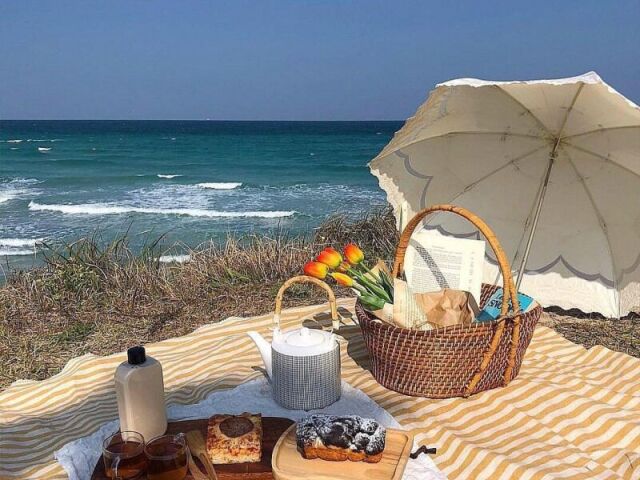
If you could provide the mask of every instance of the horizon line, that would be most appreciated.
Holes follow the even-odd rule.
[[[179,121],[202,122],[288,122],[306,122],[310,123],[335,122],[403,122],[407,119],[369,119],[347,120],[273,120],[275,119],[268,120],[258,119],[254,120],[214,119],[133,119],[90,119],[86,118],[72,119],[45,118],[35,119],[30,119],[0,118],[0,122],[3,121],[27,122],[31,121],[35,122],[40,121],[99,121],[112,122],[116,121],[123,122],[132,121],[130,122],[141,121]]]

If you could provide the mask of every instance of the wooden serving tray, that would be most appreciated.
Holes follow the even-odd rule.
[[[353,462],[349,461],[339,462],[327,461],[320,459],[307,460],[303,458],[297,450],[295,425],[289,428],[276,444],[273,452],[272,467],[275,480],[296,480],[304,478],[306,480],[400,480],[406,467],[413,444],[413,435],[409,432],[390,429],[386,430],[385,448],[380,463]]]
[[[284,432],[292,426],[294,422],[289,419],[277,417],[262,417],[263,434],[262,443],[262,460],[258,463],[249,463],[225,465],[215,465],[216,472],[220,480],[274,480],[271,464],[272,453],[275,445]],[[200,430],[206,440],[208,419],[168,422],[167,434],[185,433],[192,430]],[[101,456],[92,475],[91,480],[111,480],[105,475],[102,457]],[[205,471],[199,460],[194,457],[196,463],[204,473]],[[188,473],[185,480],[193,480],[192,475]]]

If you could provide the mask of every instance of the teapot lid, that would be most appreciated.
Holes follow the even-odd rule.
[[[294,356],[311,356],[326,353],[332,350],[336,344],[334,335],[330,332],[302,327],[302,328],[283,333],[279,328],[274,331],[272,346],[274,350],[285,355]]]

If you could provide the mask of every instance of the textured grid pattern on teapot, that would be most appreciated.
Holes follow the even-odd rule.
[[[339,344],[336,343],[335,349],[325,353],[311,356],[297,357],[282,354],[273,350],[274,396],[276,401],[285,408],[303,410],[308,410],[324,408],[338,400],[341,392]]]

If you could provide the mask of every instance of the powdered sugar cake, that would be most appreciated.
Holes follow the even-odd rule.
[[[272,459],[272,467],[273,475],[276,480],[298,480],[303,478],[307,480],[400,480],[407,464],[413,443],[413,436],[411,432],[392,429],[386,429],[385,446],[378,463],[370,463],[363,461],[348,461],[340,462],[323,460],[319,458],[313,459],[304,459],[297,447],[296,426],[292,425],[280,438],[274,448]]]
[[[370,463],[380,462],[385,446],[386,429],[374,420],[354,415],[335,416],[331,415],[312,415],[296,423],[296,441],[298,449],[305,458],[310,459],[319,458],[332,461],[362,461]]]

